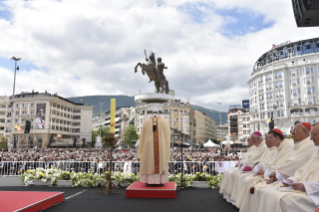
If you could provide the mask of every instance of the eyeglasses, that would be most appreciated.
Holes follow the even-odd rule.
[[[290,133],[294,133],[298,130],[306,130],[304,129],[294,129],[290,131],[292,132]]]

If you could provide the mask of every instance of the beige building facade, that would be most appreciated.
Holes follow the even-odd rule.
[[[193,142],[200,144],[202,144],[206,142],[210,139],[216,139],[216,127],[215,122],[211,119],[205,114],[197,110],[192,110],[191,115],[194,117],[190,118],[193,120],[192,124],[191,129],[196,132],[193,132],[194,137],[192,139]]]
[[[180,100],[179,99],[175,99],[175,100],[169,103],[164,104],[163,106],[163,110],[164,112],[160,114],[162,117],[168,121],[170,127],[182,132],[187,137],[183,139],[188,139],[190,136],[190,111],[191,111],[189,103],[184,103]],[[138,135],[140,135],[142,126],[145,120],[151,116],[152,111],[147,111],[147,108],[145,104],[137,104],[136,107],[136,126]],[[175,140],[180,140],[180,138],[175,138]]]
[[[75,140],[77,145],[83,145],[83,141],[87,146],[91,142],[92,116],[93,106],[87,106],[82,102],[76,103],[55,94],[34,92],[24,92],[15,95],[14,102],[14,111],[11,116],[11,98],[7,97],[0,97],[0,134],[9,138],[10,134],[10,124],[13,119],[12,144],[13,148],[20,147],[32,147],[36,146],[40,148],[51,146],[72,146]],[[26,123],[27,119],[31,122],[30,133],[28,134],[24,133]],[[20,126],[23,131],[19,131],[15,126]]]

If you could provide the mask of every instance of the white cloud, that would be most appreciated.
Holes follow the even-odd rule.
[[[68,0],[60,1],[12,1],[4,2],[1,6],[12,12],[12,20],[0,19],[0,57],[9,58],[14,55],[39,67],[39,69],[25,70],[21,65],[17,77],[17,83],[16,92],[36,90],[42,92],[46,90],[52,93],[57,92],[64,97],[86,95],[107,95],[116,94],[135,95],[141,90],[145,92],[155,91],[152,83],[148,84],[148,79],[139,72],[134,75],[134,67],[139,62],[144,62],[144,49],[155,52],[157,57],[161,56],[168,67],[166,74],[171,86],[179,97],[190,97],[192,103],[212,108],[218,108],[217,100],[223,102],[223,108],[227,111],[227,104],[237,104],[248,97],[247,81],[252,71],[252,67],[259,56],[271,48],[271,43],[279,43],[289,40],[299,40],[317,36],[319,30],[315,28],[297,29],[292,12],[291,2],[283,0],[273,1],[260,0],[222,1],[213,0],[200,2],[198,9],[206,15],[204,21],[199,23],[194,21],[187,13],[182,11],[179,7],[188,3],[198,3],[198,1],[186,1],[182,0],[166,1],[159,7],[155,1],[146,0],[132,1],[90,1],[80,0],[74,1]],[[235,9],[248,15],[263,15],[265,23],[275,23],[269,28],[239,36],[227,37],[222,33],[227,23],[238,23],[237,18],[230,15],[222,17],[215,11]],[[0,93],[10,94],[12,90],[13,72],[0,67]]]

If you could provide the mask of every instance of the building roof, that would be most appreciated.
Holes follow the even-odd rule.
[[[41,97],[45,96],[50,97],[55,97],[62,100],[66,101],[74,105],[84,106],[84,102],[74,102],[70,100],[60,96],[56,93],[55,94],[51,94],[46,91],[43,93],[36,92],[32,91],[33,92],[22,92],[19,94],[15,94],[14,97],[17,98],[24,98],[37,97]],[[11,96],[8,98],[12,98],[12,94]]]

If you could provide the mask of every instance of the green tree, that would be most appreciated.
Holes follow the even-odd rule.
[[[108,138],[110,134],[110,128],[105,126],[103,126],[101,130],[101,135],[102,139],[104,138]],[[92,141],[91,146],[94,147],[96,139],[96,138],[100,133],[100,129],[96,130],[92,130]],[[105,142],[103,139],[102,142]]]
[[[0,147],[1,149],[5,149],[8,148],[8,138],[4,136],[0,136]]]
[[[129,125],[126,129],[124,133],[124,141],[131,147],[133,147],[135,143],[138,139],[138,135],[136,129],[133,125]]]

